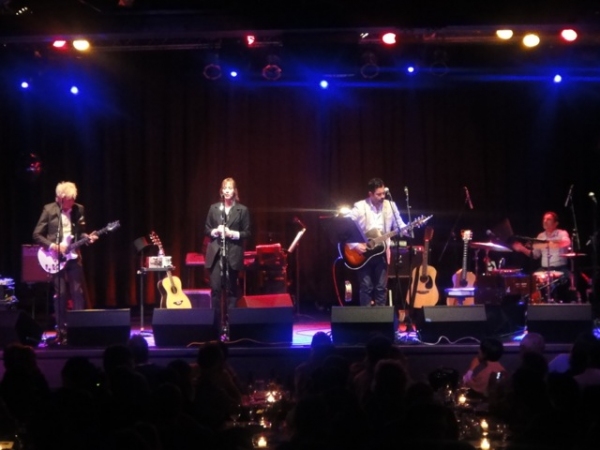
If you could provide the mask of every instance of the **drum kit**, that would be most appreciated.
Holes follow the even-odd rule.
[[[553,289],[565,279],[565,273],[551,269],[536,271],[530,276],[524,275],[520,269],[496,267],[489,257],[489,252],[504,253],[513,253],[512,249],[500,244],[493,242],[471,242],[469,246],[477,250],[485,250],[485,255],[484,259],[487,267],[487,274],[500,277],[504,280],[502,284],[514,288],[515,292],[529,298],[529,303],[540,303],[551,302],[551,296]],[[571,289],[575,290],[575,285],[573,277],[574,262],[575,258],[586,256],[586,254],[572,251],[561,255],[571,261],[570,281]],[[520,236],[514,236],[515,238],[520,239],[536,244],[546,244],[550,241],[535,238]],[[475,258],[476,264],[475,272],[478,273],[477,262],[479,258]],[[522,281],[526,278],[526,282]]]

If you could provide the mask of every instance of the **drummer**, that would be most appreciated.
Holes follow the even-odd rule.
[[[542,224],[544,231],[538,234],[537,238],[532,240],[533,242],[526,245],[519,241],[512,242],[512,246],[513,250],[523,253],[533,259],[540,260],[541,270],[545,272],[555,272],[560,273],[559,277],[560,281],[555,284],[568,287],[569,286],[570,272],[568,264],[568,260],[564,255],[569,252],[571,245],[571,241],[568,231],[558,228],[559,222],[558,215],[554,212],[548,211],[543,214],[543,220]],[[561,297],[561,293],[556,292]]]

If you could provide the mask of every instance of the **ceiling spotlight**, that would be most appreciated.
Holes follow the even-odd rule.
[[[73,48],[74,48],[79,51],[85,51],[89,50],[90,46],[90,42],[84,39],[78,39],[73,41]]]
[[[363,78],[368,79],[373,79],[379,75],[380,69],[377,63],[377,58],[374,53],[369,51],[370,52],[365,52],[362,56],[362,62],[363,64],[360,69],[360,73]]]
[[[209,63],[204,67],[203,74],[204,77],[209,80],[214,80],[212,81],[219,79],[222,75],[222,71],[220,65],[215,63]]]
[[[396,33],[390,32],[386,33],[382,36],[382,42],[387,45],[391,45],[396,44]]]
[[[279,79],[282,74],[282,70],[280,66],[280,58],[275,55],[269,55],[267,58],[267,65],[263,67],[262,72],[262,76],[267,80],[271,81],[275,81]]]
[[[270,81],[274,81],[278,80],[281,76],[282,72],[281,68],[278,65],[274,64],[267,64],[262,70],[262,77]]]
[[[504,40],[508,40],[512,38],[514,33],[513,34],[513,30],[507,29],[501,29],[496,31],[496,34],[498,38]]]
[[[522,41],[524,46],[530,48],[535,47],[540,44],[540,39],[538,35],[536,34],[531,33],[524,36]]]
[[[578,36],[577,32],[575,30],[571,29],[564,29],[566,30],[562,30],[560,36],[561,34],[562,39],[568,42],[572,42],[576,40]]]

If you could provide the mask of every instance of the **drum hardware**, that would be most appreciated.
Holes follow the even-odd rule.
[[[572,258],[586,256],[588,255],[584,253],[578,253],[573,252],[569,253],[562,254],[559,256],[566,258]]]

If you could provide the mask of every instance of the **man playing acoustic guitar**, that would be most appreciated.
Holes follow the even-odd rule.
[[[395,203],[386,199],[388,191],[380,178],[373,178],[368,183],[368,197],[355,203],[351,211],[350,216],[367,238],[371,238],[378,234],[385,233],[405,227],[405,223],[401,218]],[[359,294],[360,306],[366,306],[373,305],[382,306],[386,305],[387,279],[387,269],[390,259],[389,242],[385,242],[385,251],[383,247],[373,249],[369,249],[366,243],[355,243],[349,244],[349,248],[366,257],[365,263],[358,269],[357,274],[360,285]]]

